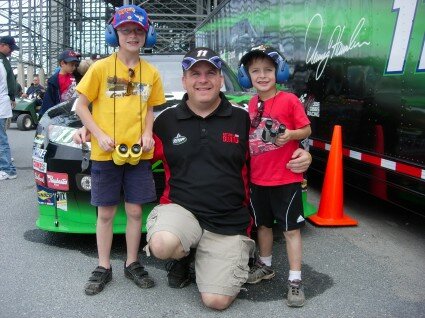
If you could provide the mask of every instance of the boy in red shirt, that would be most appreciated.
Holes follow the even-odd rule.
[[[40,117],[50,108],[73,97],[76,97],[76,81],[73,73],[76,69],[80,61],[80,54],[69,49],[61,53],[58,58],[60,67],[60,70],[50,77],[48,81],[48,85],[43,100],[42,106],[40,112]]]
[[[286,166],[295,150],[299,147],[299,141],[308,137],[311,133],[310,123],[298,98],[293,94],[277,90],[276,83],[282,83],[287,77],[287,68],[285,60],[274,48],[262,46],[252,50],[243,56],[241,60],[241,67],[248,82],[257,90],[257,95],[252,98],[249,103],[249,113],[251,121],[249,140],[251,159],[250,167],[251,195],[251,205],[258,231],[259,259],[251,269],[247,283],[255,284],[264,279],[270,279],[276,275],[272,267],[272,254],[273,236],[272,227],[275,220],[279,229],[283,231],[286,242],[286,246],[290,268],[289,275],[287,305],[299,307],[304,305],[305,299],[301,281],[302,243],[300,229],[305,223],[303,216],[303,209],[301,191],[302,173],[295,173],[290,170]]]

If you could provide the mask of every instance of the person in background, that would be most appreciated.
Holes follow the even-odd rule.
[[[15,107],[16,81],[8,58],[14,50],[19,50],[19,48],[16,44],[15,39],[11,36],[4,36],[0,38],[0,180],[5,180],[17,178],[16,168],[12,161],[10,147],[6,131],[8,119],[12,117],[12,109]]]
[[[73,72],[78,84],[80,82],[84,75],[87,71],[94,63],[94,61],[90,59],[83,59],[85,60],[81,60],[75,72]]]
[[[43,98],[42,105],[39,114],[40,117],[50,108],[60,103],[77,96],[76,89],[76,80],[73,74],[78,66],[80,59],[80,54],[70,49],[68,49],[61,53],[58,58],[60,68],[59,72],[55,72],[49,79],[47,88]]]
[[[44,93],[45,91],[45,89],[40,83],[39,77],[36,75],[34,75],[32,83],[25,93],[21,96],[24,98],[30,98],[32,99],[37,97],[40,93]]]
[[[91,54],[90,59],[94,62],[102,58],[101,57],[99,54],[95,53],[93,54]]]
[[[15,75],[16,89],[15,97],[17,98],[21,98],[23,94],[23,90],[21,85],[20,83],[16,81],[17,75]]]

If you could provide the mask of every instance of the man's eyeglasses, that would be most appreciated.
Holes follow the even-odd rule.
[[[220,57],[216,56],[213,56],[212,58],[206,59],[201,58],[197,59],[190,57],[185,57],[182,62],[182,67],[184,71],[186,71],[194,64],[199,61],[203,61],[202,60],[212,63],[217,69],[221,69],[222,65],[222,61]]]
[[[260,100],[259,99],[258,104],[257,113],[253,119],[252,119],[251,123],[251,127],[253,128],[257,128],[259,125],[261,121],[263,115],[264,109],[264,101]]]
[[[144,29],[142,28],[130,29],[125,28],[121,29],[118,29],[116,30],[124,35],[129,35],[134,32],[137,35],[142,35],[146,33]]]
[[[133,69],[129,68],[128,72],[129,80],[127,83],[126,94],[126,96],[129,96],[133,94],[133,91],[134,85],[132,81],[135,76],[135,71]]]

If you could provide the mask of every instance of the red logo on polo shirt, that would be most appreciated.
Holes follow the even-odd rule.
[[[230,133],[223,133],[222,138],[223,142],[228,143],[235,143],[235,144],[239,143],[239,135]]]

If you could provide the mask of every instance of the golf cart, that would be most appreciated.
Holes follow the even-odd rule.
[[[19,130],[24,131],[36,128],[38,121],[38,115],[37,113],[41,107],[42,97],[43,92],[39,91],[34,97],[33,95],[29,96],[34,98],[16,98],[16,106],[13,110],[12,122],[16,122],[17,126]]]

